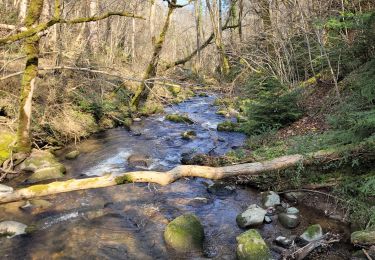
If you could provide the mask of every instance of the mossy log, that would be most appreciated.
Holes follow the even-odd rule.
[[[242,175],[258,175],[263,173],[286,169],[303,163],[306,165],[314,162],[331,160],[332,153],[319,152],[307,157],[298,154],[280,157],[269,161],[249,163],[219,167],[215,167],[188,165],[184,165],[178,166],[171,170],[166,172],[146,171],[138,171],[126,173],[117,176],[109,175],[98,177],[82,179],[75,179],[64,181],[55,182],[47,184],[36,185],[16,190],[12,193],[0,194],[0,204],[9,202],[67,192],[81,190],[106,187],[136,182],[145,183],[156,183],[162,185],[167,185],[183,177],[198,177],[217,180]]]

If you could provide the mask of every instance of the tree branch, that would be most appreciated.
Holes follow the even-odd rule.
[[[39,24],[35,27],[29,28],[24,31],[2,38],[0,38],[0,46],[15,42],[26,38],[31,37],[41,32],[58,23],[72,24],[76,24],[88,22],[93,22],[105,19],[111,16],[119,16],[135,18],[140,19],[146,19],[141,16],[126,12],[109,12],[98,16],[84,17],[80,18],[76,18],[71,20],[67,20],[59,18],[59,16],[53,18],[47,22]]]

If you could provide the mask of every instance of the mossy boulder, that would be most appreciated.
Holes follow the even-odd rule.
[[[33,171],[33,172],[39,169],[51,167],[56,166],[62,166],[62,164],[58,162],[55,156],[50,152],[41,150],[33,149],[31,154],[30,155],[20,166],[20,170],[27,171]]]
[[[218,132],[219,131],[226,132],[230,132],[239,131],[239,127],[238,124],[230,121],[224,121],[226,122],[219,123],[217,127]]]
[[[16,138],[15,134],[9,132],[3,131],[0,130],[0,166],[2,165],[4,161],[8,159],[10,155],[12,147],[12,145],[16,139]]]
[[[48,167],[36,170],[27,180],[28,183],[34,183],[46,180],[57,179],[64,177],[65,169],[65,167],[64,166],[60,164],[61,165],[57,165],[50,167]]]
[[[170,93],[174,96],[176,97],[181,91],[181,86],[177,85],[168,85],[167,88]]]
[[[168,246],[179,252],[186,252],[197,251],[202,250],[203,246],[204,235],[204,231],[199,219],[193,214],[186,214],[176,218],[168,224],[165,230],[164,235],[164,239]]]
[[[271,259],[271,254],[269,249],[265,242],[259,233],[255,229],[251,229],[236,237],[238,243],[237,248],[237,258],[240,260],[267,260]]]
[[[351,242],[356,245],[366,246],[370,246],[375,245],[375,230],[364,230],[360,231],[357,231],[352,233],[351,236]]]
[[[176,114],[170,114],[166,116],[166,119],[172,122],[179,123],[193,124],[194,122],[188,117],[184,115]]]
[[[65,159],[71,160],[75,159],[80,155],[80,151],[76,150],[72,151],[68,153],[65,155]]]
[[[300,236],[300,238],[307,242],[311,242],[319,239],[323,237],[323,233],[322,228],[319,224],[315,224],[308,227],[304,233]]]
[[[181,134],[182,139],[188,140],[192,140],[196,138],[197,135],[195,131],[191,130],[187,131],[186,131]]]

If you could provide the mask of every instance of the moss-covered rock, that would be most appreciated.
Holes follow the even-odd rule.
[[[260,234],[255,229],[251,229],[243,233],[236,238],[238,243],[237,248],[237,258],[240,260],[267,260],[271,259],[270,251],[264,240],[262,238]]]
[[[48,151],[44,151],[35,149],[33,149],[31,154],[30,155],[20,166],[20,170],[27,171],[35,171],[39,169],[56,166],[61,166],[61,164],[60,164],[52,153]]]
[[[193,124],[194,122],[188,117],[184,115],[176,114],[170,114],[166,116],[166,119],[172,122],[179,123]]]
[[[203,227],[198,219],[195,215],[191,214],[186,214],[176,218],[168,224],[165,230],[164,234],[164,238],[168,246],[172,247],[174,249],[179,252],[188,252],[202,250],[203,245],[204,233]]]
[[[186,131],[181,134],[181,137],[186,140],[191,140],[195,139],[197,135],[195,131],[191,130],[187,131]]]
[[[170,84],[172,85],[168,85],[167,88],[170,93],[174,96],[176,97],[181,91],[181,87],[182,86],[178,85]]]
[[[27,180],[28,183],[34,183],[46,180],[57,179],[64,177],[65,169],[65,167],[64,166],[60,164],[61,165],[57,165],[50,167],[48,167],[36,170]]]
[[[323,237],[323,233],[322,228],[319,224],[315,224],[308,227],[304,233],[300,236],[300,238],[307,242],[309,242],[317,240]]]
[[[16,139],[16,135],[12,133],[4,131],[0,131],[0,166],[2,165],[4,161],[8,159],[10,155],[12,149],[12,145]]]
[[[65,155],[65,159],[71,160],[75,159],[80,155],[80,151],[76,150],[72,151],[68,153]]]
[[[352,233],[351,236],[351,242],[356,245],[360,245],[367,246],[375,245],[375,230],[363,230],[361,231],[357,231]]]
[[[220,131],[230,132],[239,131],[239,127],[238,124],[230,121],[224,121],[226,122],[219,123],[217,127],[217,130]]]

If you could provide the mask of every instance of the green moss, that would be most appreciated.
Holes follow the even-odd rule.
[[[181,86],[177,85],[168,85],[167,87],[168,91],[170,91],[173,96],[177,97],[177,96],[181,91]]]
[[[375,230],[365,230],[361,231],[357,231],[351,234],[351,241],[353,244],[364,245],[375,245]]]
[[[170,114],[165,117],[165,118],[170,121],[177,123],[183,123],[192,124],[194,123],[191,119],[186,116],[178,114]]]
[[[316,224],[317,225],[313,225],[309,226],[306,230],[306,233],[307,237],[312,238],[318,233],[319,233],[321,229],[320,225]]]
[[[182,138],[186,140],[189,140],[194,139],[197,135],[195,131],[191,130],[190,131],[186,131],[181,134]]]
[[[238,243],[237,250],[237,258],[240,260],[267,260],[271,259],[270,251],[268,247],[257,230],[251,229],[246,232],[239,235],[236,239]]]
[[[43,192],[44,191],[48,190],[48,185],[42,184],[40,185],[34,185],[27,188],[27,189],[35,194],[39,194]]]
[[[223,131],[230,132],[239,131],[239,125],[236,123],[229,121],[224,121],[226,122],[219,123],[217,127],[218,132],[219,131]]]
[[[191,214],[187,214],[178,217],[168,224],[165,230],[164,235],[165,240],[167,244],[177,251],[182,252],[186,252],[190,251],[201,250],[203,245],[204,233],[203,227],[198,219],[195,215]]]
[[[12,148],[13,147],[11,147],[16,138],[17,137],[13,134],[8,132],[0,132],[0,164],[1,166],[3,162],[9,158]]]
[[[126,174],[125,175],[116,177],[115,180],[116,184],[119,185],[125,184],[128,183],[132,183],[133,181],[132,177],[130,175]]]

